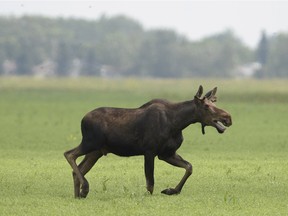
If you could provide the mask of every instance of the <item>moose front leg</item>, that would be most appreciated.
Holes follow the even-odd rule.
[[[163,160],[172,165],[175,166],[183,168],[185,168],[186,171],[185,174],[179,183],[175,188],[169,188],[162,191],[161,193],[168,195],[179,194],[181,191],[185,183],[188,178],[192,173],[192,166],[189,162],[185,161],[182,157],[175,153],[172,157],[167,158],[163,158],[159,157],[160,160]]]
[[[154,186],[154,164],[155,156],[153,154],[149,153],[148,153],[144,155],[144,166],[146,181],[146,187],[148,192],[150,192],[150,194],[153,194]]]

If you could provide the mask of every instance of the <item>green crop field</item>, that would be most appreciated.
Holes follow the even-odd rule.
[[[26,78],[1,78],[0,79],[0,215],[125,215],[198,215],[288,215],[288,80],[257,81],[253,80],[183,80],[121,79],[111,80],[91,78],[69,79],[51,79],[41,80]],[[172,196],[163,195],[159,192],[168,187],[174,187],[184,175],[184,169],[175,168],[156,158],[155,165],[155,188],[152,196],[146,192],[142,157],[121,158],[111,154],[101,158],[90,172],[86,176],[90,184],[90,192],[86,199],[74,199],[71,169],[63,156],[63,152],[78,145],[81,139],[80,122],[84,114],[98,106],[137,107],[153,98],[165,98],[175,102],[192,99],[200,83],[207,91],[218,85],[218,106],[230,112],[233,119],[233,125],[223,134],[218,134],[214,128],[206,128],[206,135],[202,136],[200,124],[191,125],[184,132],[184,141],[178,153],[193,164],[193,175],[189,178],[180,195]]]

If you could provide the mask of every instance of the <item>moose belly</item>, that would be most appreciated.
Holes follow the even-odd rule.
[[[119,156],[131,156],[142,155],[144,154],[144,150],[142,145],[140,144],[139,143],[137,139],[133,139],[133,137],[125,136],[120,136],[118,137],[109,137],[105,146],[105,147],[109,153],[110,152]]]
[[[118,144],[107,145],[105,148],[107,149],[107,151],[119,156],[128,157],[130,156],[143,155],[144,153],[142,149],[134,145],[123,145],[118,143]]]

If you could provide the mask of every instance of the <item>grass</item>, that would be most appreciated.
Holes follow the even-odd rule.
[[[91,79],[58,79],[38,80],[27,78],[0,78],[0,193],[0,215],[122,215],[288,215],[287,195],[288,191],[288,157],[288,126],[287,122],[288,88],[288,80],[257,81],[253,80],[238,81],[222,80],[139,80],[133,79],[113,80]],[[180,195],[169,197],[161,194],[160,190],[177,185],[185,170],[176,168],[156,159],[155,170],[155,192],[152,197],[146,193],[143,166],[143,157],[123,158],[111,155],[100,159],[87,177],[90,183],[90,192],[87,198],[82,200],[74,200],[71,169],[63,156],[64,151],[76,146],[80,140],[80,120],[85,113],[99,106],[137,107],[152,98],[166,98],[173,101],[192,99],[200,83],[208,90],[215,86],[219,87],[217,106],[228,110],[233,116],[233,126],[220,136],[214,128],[207,128],[205,137],[201,133],[201,127],[197,124],[191,126],[184,131],[184,142],[178,153],[193,164],[194,173],[187,182]]]

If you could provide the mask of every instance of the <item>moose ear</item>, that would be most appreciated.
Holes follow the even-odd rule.
[[[200,85],[198,90],[195,96],[196,97],[200,99],[203,93],[203,89],[202,85]]]
[[[215,87],[215,88],[207,93],[206,92],[205,98],[206,98],[211,101],[214,102],[216,102],[217,98],[215,95],[217,91],[217,87]]]

